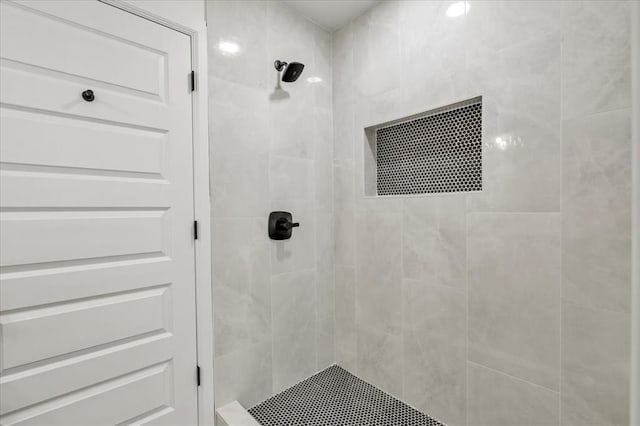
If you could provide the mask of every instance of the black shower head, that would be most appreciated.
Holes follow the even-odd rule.
[[[295,82],[301,74],[304,68],[304,64],[298,62],[294,62],[288,63],[280,60],[276,60],[274,64],[276,70],[280,72],[284,71],[282,75],[282,81],[287,82]]]

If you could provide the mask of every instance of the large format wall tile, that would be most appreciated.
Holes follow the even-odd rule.
[[[268,76],[271,76],[268,66],[270,62],[267,53],[267,41],[265,36],[267,29],[267,2],[253,1],[216,0],[207,2],[208,44],[210,66],[208,67],[210,75],[245,85],[262,89],[266,88]],[[220,49],[230,42],[238,45],[238,52],[233,52],[228,49]]]
[[[336,201],[334,208],[334,226],[336,250],[335,253],[335,260],[336,264],[346,266],[355,266],[356,238],[356,216],[355,201],[341,203]]]
[[[336,114],[335,105],[352,102],[354,77],[353,58],[354,54],[353,47],[353,34],[351,22],[342,28],[335,31],[332,35],[332,75],[332,95],[334,110],[334,117]]]
[[[336,360],[393,393],[402,387],[408,401],[452,424],[465,424],[465,406],[469,425],[559,425],[561,389],[563,393],[563,420],[568,424],[625,424],[627,407],[617,402],[628,400],[628,386],[622,382],[621,355],[627,351],[629,260],[629,163],[628,112],[629,101],[629,1],[471,1],[468,14],[452,18],[445,14],[452,1],[386,1],[333,34],[334,202],[336,263],[348,267],[336,269]],[[376,198],[362,180],[367,144],[363,128],[475,96],[483,96],[483,192],[468,195]],[[616,321],[599,312],[582,328],[561,321],[562,298],[579,306],[608,309]],[[579,345],[601,340],[617,347],[609,355],[604,347],[586,348]],[[604,378],[607,360],[615,365],[614,378]],[[565,355],[561,364],[561,326],[563,333],[574,333],[562,345]],[[468,304],[456,296],[468,290]],[[468,354],[459,355],[460,345],[468,345]],[[395,277],[399,272],[405,283],[400,288]],[[567,355],[567,345],[580,348]],[[606,328],[612,337],[599,339]],[[398,242],[393,232],[403,233]]]
[[[314,95],[311,85],[301,78],[293,84],[302,86],[285,86],[272,89],[269,95],[269,119],[272,124],[269,129],[269,138],[272,153],[277,155],[306,158],[313,158],[318,136],[316,131],[310,131],[310,125],[314,120],[317,114],[317,109],[313,107]]]
[[[396,397],[402,399],[403,395],[402,391],[403,387],[402,382],[402,338],[397,336],[378,331],[359,325],[357,328],[357,372],[358,376]]]
[[[292,9],[278,1],[267,1],[267,18],[268,24],[266,29],[267,47],[271,60],[268,65],[272,69],[274,59],[280,59],[288,62],[295,61],[305,64],[305,70],[303,76],[308,76],[307,72],[314,68],[315,50],[315,36],[316,26],[310,21],[303,18]],[[301,86],[297,84],[291,84],[286,87],[294,91],[301,90]],[[268,83],[276,83],[275,78]]]
[[[334,129],[334,158],[337,160],[353,160],[354,156],[354,145],[355,119],[353,110],[354,106],[350,99],[349,101],[339,102],[334,103],[334,113],[333,117]]]
[[[334,171],[333,156],[333,151],[332,116],[331,112],[317,107],[317,115],[319,119],[315,123],[314,131],[319,135],[315,140],[316,145],[314,149],[315,157],[313,162],[314,166],[315,200],[315,205],[316,211],[329,214],[333,214],[333,175]]]
[[[428,280],[434,283],[461,288],[466,288],[466,241],[465,196],[448,196],[446,197],[418,197],[405,199],[403,209],[403,259],[404,277],[413,279]]]
[[[320,81],[306,81],[313,85],[315,96],[315,106],[332,116],[332,64],[333,54],[332,50],[333,44],[333,39],[332,34],[312,24],[311,28],[313,33],[313,68],[308,69],[307,79],[310,77],[320,77]],[[331,135],[332,131],[332,127],[328,126],[327,130]],[[332,136],[327,140],[332,147]],[[327,123],[331,121],[322,120],[318,120],[318,122]]]
[[[247,219],[216,219],[213,223],[213,260],[214,305],[215,355],[219,356],[263,342],[269,342],[271,338],[271,299],[269,273],[270,269],[269,258],[269,244],[264,232],[265,220],[249,218]]]
[[[209,133],[212,154],[214,157],[220,153],[240,155],[255,155],[268,153],[270,145],[269,139],[268,102],[263,90],[213,77],[209,78],[210,113],[217,118],[215,124],[210,126]]]
[[[453,19],[447,16],[446,10],[452,3],[445,1],[405,1],[400,11],[400,25],[402,45],[401,52],[402,103],[404,109],[410,113],[417,113],[463,99],[467,94],[467,81],[465,71],[465,33],[466,15]],[[437,43],[432,42],[437,39]]]
[[[291,157],[272,155],[269,164],[269,175],[271,200],[313,200],[314,163],[310,160],[302,159]]]
[[[335,270],[335,341],[336,363],[354,373],[357,373],[356,368],[357,338],[356,329],[355,306],[355,270],[351,267],[344,267],[336,265]]]
[[[629,424],[630,346],[630,314],[619,313],[582,307],[566,301],[563,305],[562,336],[562,424],[568,426],[588,425],[608,426]]]
[[[211,177],[214,259],[215,345],[217,405],[237,398],[248,407],[276,391],[334,362],[334,293],[333,186],[332,35],[276,1],[216,0],[207,2],[209,52]],[[267,216],[270,210],[288,210],[301,225],[290,240],[275,242],[267,238]],[[305,63],[304,73],[295,84],[281,83],[273,64],[275,59]],[[221,47],[232,48],[237,43],[238,52],[225,52]],[[352,219],[349,227],[356,236]]]
[[[483,192],[472,194],[469,199],[469,211],[560,211],[560,152],[561,148],[560,91],[560,36],[556,33],[488,56],[468,70],[470,91],[483,97]]]
[[[221,150],[211,151],[211,189],[212,217],[265,217],[268,213],[269,201],[268,154],[234,154]]]
[[[558,32],[561,24],[560,13],[561,2],[532,0],[520,1],[503,0],[501,1],[473,1],[466,17],[466,48],[467,62],[471,65],[485,60],[501,50],[516,46],[520,49],[524,49],[523,43],[536,40]]]
[[[354,161],[346,159],[334,160],[334,186],[335,202],[342,205],[354,202],[355,190]]]
[[[424,281],[404,280],[404,355],[403,361],[404,398],[408,403],[446,423],[450,426],[465,425],[466,419],[466,359],[467,355],[466,340],[466,291]]]
[[[313,270],[299,271],[272,276],[273,330],[273,394],[277,393],[316,372],[315,321],[316,323],[315,274]]]
[[[563,298],[586,306],[599,307],[624,312],[630,312],[631,248],[630,234],[631,218],[631,134],[630,111],[626,109],[564,121],[563,144]]]
[[[469,426],[558,426],[560,417],[559,408],[559,394],[549,390],[470,362],[468,363],[469,391],[468,412]]]
[[[354,118],[353,93],[354,75],[352,42],[353,38],[350,24],[333,33],[333,60],[332,64],[334,72],[332,76],[333,102],[332,108],[333,116],[334,159],[353,159],[354,153]]]
[[[372,96],[397,88],[401,78],[400,64],[401,56],[400,20],[399,9],[395,2],[383,2],[369,13],[359,18],[353,22],[353,30],[354,91],[357,95]]]
[[[215,390],[215,402],[218,407],[237,400],[245,407],[250,407],[262,401],[272,395],[272,365],[271,342],[267,342],[252,346],[215,358],[214,362],[216,383]]]
[[[562,89],[563,103],[563,119],[595,113],[629,107],[631,103],[630,82],[631,78],[630,17],[630,1],[568,1],[562,3],[563,31],[563,62],[562,71],[564,76]]]
[[[302,201],[298,201],[283,200],[271,202],[271,211],[287,211],[292,213],[294,222],[300,223],[299,227],[293,229],[292,239],[284,240],[270,240],[271,252],[271,268],[273,274],[277,274],[301,270],[313,269],[316,265],[316,247],[315,240],[316,226],[315,213],[310,202]],[[266,235],[267,230],[265,225],[264,231]]]
[[[334,274],[334,251],[333,222],[331,214],[318,214],[316,221],[316,268],[317,278],[315,282],[316,286],[316,309],[317,313],[316,330],[317,366],[317,371],[335,362],[335,347],[334,343],[335,335],[335,297]]]
[[[561,274],[560,267],[560,216],[554,213],[479,213],[469,215],[468,231],[469,257],[469,360],[546,387],[555,390],[559,389],[560,301]]]
[[[356,283],[356,324],[387,333],[397,335],[401,334],[402,306],[401,240],[400,222],[401,216],[393,214],[380,214],[370,213],[361,215],[358,221]]]

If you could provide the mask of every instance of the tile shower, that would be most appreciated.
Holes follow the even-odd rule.
[[[236,400],[250,408],[334,363],[447,425],[628,425],[631,229],[629,1],[471,1],[467,15],[447,17],[448,1],[385,1],[332,34],[272,1],[208,1],[207,5],[210,83],[211,188],[213,201],[216,405]],[[365,195],[366,128],[482,95],[483,182],[481,192],[384,197]],[[277,243],[266,238],[266,220],[270,210],[290,210],[301,224],[293,239]],[[299,60],[307,65],[299,81],[278,91],[272,63],[277,58]],[[240,52],[224,51],[225,42],[237,43]]]

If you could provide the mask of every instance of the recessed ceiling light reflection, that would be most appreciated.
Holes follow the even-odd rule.
[[[460,1],[454,3],[447,8],[446,13],[447,17],[456,17],[461,16],[467,14],[470,8],[470,3],[467,1]]]
[[[221,40],[218,45],[218,49],[222,52],[222,54],[229,56],[236,55],[240,52],[240,47],[236,42]]]
[[[309,83],[319,83],[323,81],[322,78],[321,78],[317,76],[312,76],[310,77],[309,77],[305,80]]]

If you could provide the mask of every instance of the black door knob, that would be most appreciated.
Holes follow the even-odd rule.
[[[94,92],[91,90],[89,89],[82,92],[82,97],[85,101],[90,102],[94,101],[95,97]]]

